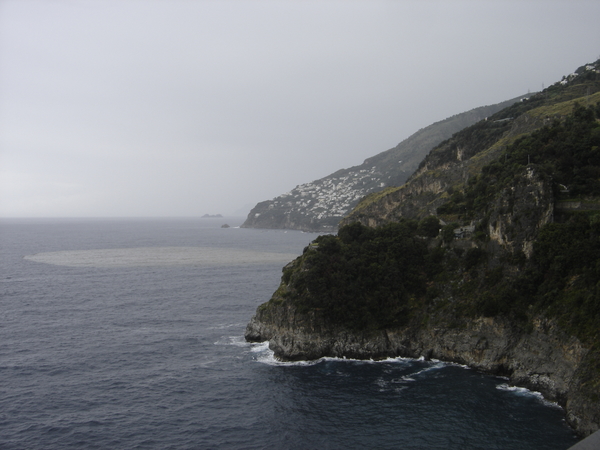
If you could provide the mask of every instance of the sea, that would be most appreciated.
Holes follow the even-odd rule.
[[[579,440],[566,423],[563,409],[534,392],[513,385],[506,379],[486,375],[458,364],[402,358],[372,361],[327,358],[286,364],[275,359],[267,344],[248,344],[243,339],[245,327],[259,305],[268,300],[280,282],[282,267],[297,256],[318,235],[296,231],[245,229],[239,227],[244,218],[174,219],[1,219],[0,228],[0,449],[443,449],[567,449]]]

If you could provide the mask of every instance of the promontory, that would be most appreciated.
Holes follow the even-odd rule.
[[[565,408],[567,421],[583,436],[600,428],[600,61],[586,65],[541,92],[500,111],[460,131],[432,149],[406,183],[368,194],[343,220],[337,235],[322,235],[304,249],[303,254],[283,268],[281,283],[269,301],[259,306],[245,333],[250,342],[268,341],[277,358],[284,360],[316,359],[325,356],[373,359],[400,356],[434,358],[468,365],[485,372],[510,377],[512,383],[539,391]]]

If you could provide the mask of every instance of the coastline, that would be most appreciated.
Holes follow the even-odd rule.
[[[260,307],[246,328],[245,339],[249,342],[268,342],[276,358],[282,361],[312,361],[324,357],[334,357],[364,360],[378,360],[398,357],[431,359],[464,365],[480,372],[507,378],[512,385],[541,393],[546,400],[557,403],[565,411],[565,419],[578,435],[585,437],[599,430],[600,407],[588,394],[585,382],[586,357],[591,352],[575,338],[564,333],[551,321],[541,319],[535,322],[533,330],[523,330],[504,318],[481,318],[460,323],[437,323],[433,325],[412,324],[403,328],[359,332],[329,325],[317,312],[301,313],[285,303],[277,305],[266,303]]]

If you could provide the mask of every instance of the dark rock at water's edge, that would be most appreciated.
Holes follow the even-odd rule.
[[[420,162],[433,147],[452,136],[452,134],[487,117],[520,100],[525,97],[519,97],[498,104],[480,107],[451,117],[428,126],[418,131],[395,147],[367,159],[360,165],[338,171],[326,177],[298,186],[290,191],[271,200],[260,202],[252,209],[242,227],[246,228],[291,229],[313,232],[329,232],[337,230],[340,220],[367,194],[380,191],[386,187],[402,185],[417,168]]]
[[[230,225],[226,224],[224,224],[220,226],[222,227],[220,228],[230,228]]]
[[[582,372],[589,350],[575,338],[562,332],[553,321],[538,319],[532,329],[525,331],[504,318],[478,318],[460,323],[438,323],[434,326],[410,326],[403,328],[366,331],[362,332],[331,326],[317,312],[299,313],[293,306],[282,304],[260,308],[247,326],[245,337],[248,342],[269,341],[269,346],[277,358],[284,361],[313,360],[323,357],[366,359],[382,359],[390,357],[405,357],[435,359],[463,364],[486,373],[509,377],[512,383],[541,393],[548,399],[556,402],[566,409],[568,422],[582,435],[587,435],[598,430],[600,419],[598,403],[581,392]]]

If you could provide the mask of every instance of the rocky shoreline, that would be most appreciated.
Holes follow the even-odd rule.
[[[598,430],[600,422],[600,405],[585,393],[583,370],[589,350],[576,339],[563,333],[551,320],[535,320],[533,329],[525,331],[503,318],[482,318],[458,324],[412,325],[399,329],[358,332],[331,326],[315,311],[304,314],[285,302],[279,305],[268,303],[261,305],[247,327],[245,337],[248,342],[262,342],[267,341],[276,358],[287,361],[312,360],[327,356],[361,359],[381,359],[389,357],[406,357],[434,359],[462,364],[483,372],[508,377],[513,384],[541,392],[548,400],[555,401],[565,409],[567,422],[582,436],[586,436]]]

